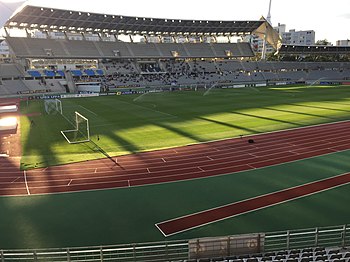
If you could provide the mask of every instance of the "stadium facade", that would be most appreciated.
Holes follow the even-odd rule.
[[[165,19],[101,14],[48,8],[26,5],[16,13],[5,23],[6,41],[9,47],[11,59],[1,65],[0,75],[1,83],[0,95],[21,95],[43,93],[73,93],[87,90],[85,82],[91,82],[92,90],[96,90],[96,84],[103,91],[110,91],[122,87],[132,87],[149,86],[153,87],[195,85],[205,86],[256,83],[287,83],[319,80],[321,73],[325,79],[331,81],[348,81],[349,64],[345,63],[336,65],[328,63],[276,63],[260,61],[254,61],[255,54],[249,42],[233,42],[234,38],[253,35],[265,38],[269,44],[282,54],[307,53],[349,53],[349,48],[327,48],[280,45],[281,40],[279,35],[264,18],[254,21],[220,21]],[[25,32],[26,37],[12,37],[11,32],[15,30]],[[85,88],[79,88],[82,82]],[[327,72],[325,77],[321,71]]]

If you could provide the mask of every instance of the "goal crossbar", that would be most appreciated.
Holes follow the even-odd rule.
[[[69,144],[74,144],[88,142],[90,141],[90,135],[89,124],[89,120],[78,112],[76,110],[75,113],[75,129],[61,131],[61,133],[65,139],[66,139]],[[79,127],[79,122],[80,124],[79,118],[86,122],[86,133],[83,132]],[[78,134],[82,135],[82,139],[74,140],[70,139],[68,134],[72,134],[76,136]]]

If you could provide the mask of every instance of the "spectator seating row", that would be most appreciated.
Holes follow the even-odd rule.
[[[186,260],[186,262],[349,262],[350,258],[350,249],[332,248],[328,249],[321,247],[315,247],[317,248],[295,249],[272,252],[268,252],[259,254],[244,255],[240,255],[225,257],[195,259]]]

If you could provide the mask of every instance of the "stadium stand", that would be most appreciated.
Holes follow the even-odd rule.
[[[350,79],[350,63],[337,63],[319,62],[315,63],[311,62],[306,63],[292,62],[266,62],[242,61],[222,59],[217,59],[213,60],[209,59],[160,59],[144,61],[140,58],[135,60],[125,59],[115,59],[111,60],[101,59],[98,65],[100,69],[92,68],[72,69],[68,70],[71,74],[75,82],[86,81],[98,81],[104,83],[111,88],[124,87],[150,86],[179,85],[193,85],[197,84],[210,85],[217,83],[233,84],[236,83],[260,83],[284,81],[295,81],[299,82],[316,81],[344,81]],[[36,92],[43,90],[47,91],[32,84],[32,80],[37,83],[43,79],[52,79],[51,84],[55,87],[49,89],[56,92],[66,92],[66,90],[60,86],[59,81],[66,78],[64,70],[40,69],[36,70],[34,69],[25,71],[21,65],[12,63],[13,64],[1,64],[0,70],[0,78],[2,82],[3,93],[8,94],[16,94],[23,91],[32,89]],[[17,88],[14,88],[12,83],[8,80],[14,80],[21,83]]]
[[[312,46],[292,45],[282,45],[279,51],[280,54],[297,55],[326,55],[339,54],[337,55],[344,54],[349,54],[350,52],[350,47],[348,46],[317,46],[319,45]]]
[[[0,73],[3,78],[7,78],[18,77],[22,76],[24,73],[24,69],[19,66],[18,64],[12,63],[11,64],[5,63],[0,63]]]
[[[171,61],[167,60],[146,63],[126,60],[127,61],[109,62],[100,64],[106,73],[101,69],[98,70],[89,68],[81,70],[75,69],[70,71],[77,82],[82,81],[98,81],[105,82],[107,85],[116,87],[120,86],[124,87],[129,86],[155,86],[170,85],[175,82],[179,85],[194,84],[203,84],[210,85],[218,82],[227,83],[264,82],[269,81],[288,81],[345,80],[349,79],[349,73],[348,64],[343,63],[343,68],[334,69],[334,64],[320,63],[303,63],[306,69],[295,69],[294,65],[298,68],[298,62],[283,63],[279,65],[265,62],[217,61],[195,60],[188,61],[182,60]],[[3,80],[6,79],[5,74],[11,79],[15,77],[19,77],[23,78],[22,82],[30,89],[41,90],[41,88],[34,88],[31,79],[36,79],[35,84],[42,78],[49,79],[53,79],[52,84],[59,87],[58,81],[62,78],[63,72],[51,70],[32,70],[19,76],[20,72],[17,66],[5,67],[14,73],[0,73]],[[5,87],[10,92],[17,93],[19,88]],[[65,90],[61,88],[54,88],[55,91],[65,92]],[[3,81],[3,85],[7,85],[10,81]],[[288,70],[285,68],[293,68]]]
[[[154,87],[169,86],[202,85],[207,86],[258,83],[272,84],[280,82],[301,82],[326,80],[331,81],[340,81],[349,80],[350,63],[271,62],[253,61],[254,53],[249,43],[218,42],[215,37],[222,36],[226,37],[261,33],[263,27],[267,27],[267,38],[274,47],[278,46],[278,35],[264,19],[253,21],[211,21],[144,18],[90,13],[31,6],[27,5],[6,22],[5,27],[9,31],[13,28],[30,31],[50,27],[56,30],[58,35],[45,32],[39,37],[13,37],[7,33],[6,41],[9,46],[14,61],[10,64],[0,65],[0,79],[2,83],[2,93],[9,94],[28,92],[75,92],[75,83],[90,81],[102,83],[105,90],[121,87],[137,87],[150,86]],[[289,54],[310,52],[315,54],[322,53],[347,52],[349,50],[329,47],[301,47],[282,45],[279,54]],[[144,42],[134,42],[132,35],[141,34],[145,34]],[[36,83],[46,83],[49,78],[52,88],[41,89]],[[147,35],[154,35],[155,31],[160,36],[158,42],[149,41]],[[118,34],[129,35],[131,42],[124,42],[119,39]],[[101,29],[96,26],[104,27],[103,31],[109,38],[102,34],[90,33]],[[213,41],[205,41],[205,36],[214,36]],[[19,87],[13,87],[11,80],[19,82]],[[163,42],[161,36],[165,36],[169,39]],[[77,27],[82,33],[77,34]],[[45,20],[45,25],[39,22]]]
[[[30,58],[82,58],[107,58],[111,59],[116,58],[174,58],[174,56],[180,58],[199,58],[197,57],[207,58],[228,57],[227,51],[229,50],[231,55],[229,57],[253,57],[253,51],[248,43],[213,44],[207,43],[138,43],[93,41],[81,40],[49,39],[36,38],[8,37],[6,40],[17,57]]]

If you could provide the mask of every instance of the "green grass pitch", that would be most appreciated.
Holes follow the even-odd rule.
[[[150,93],[139,95],[111,96],[88,98],[62,99],[64,117],[57,115],[47,115],[44,111],[43,101],[31,101],[27,104],[23,103],[21,109],[23,114],[41,113],[41,116],[21,117],[21,126],[23,155],[21,164],[23,169],[53,165],[105,157],[100,151],[96,149],[95,143],[110,156],[114,156],[196,143],[220,139],[231,138],[243,135],[296,127],[345,119],[349,119],[350,105],[350,88],[345,86],[296,86],[294,87],[278,87],[231,89],[213,89],[207,92],[201,91]],[[69,144],[59,132],[63,130],[72,129],[74,111],[77,111],[89,119],[91,138],[94,143]],[[36,125],[30,125],[30,120],[34,120]]]

